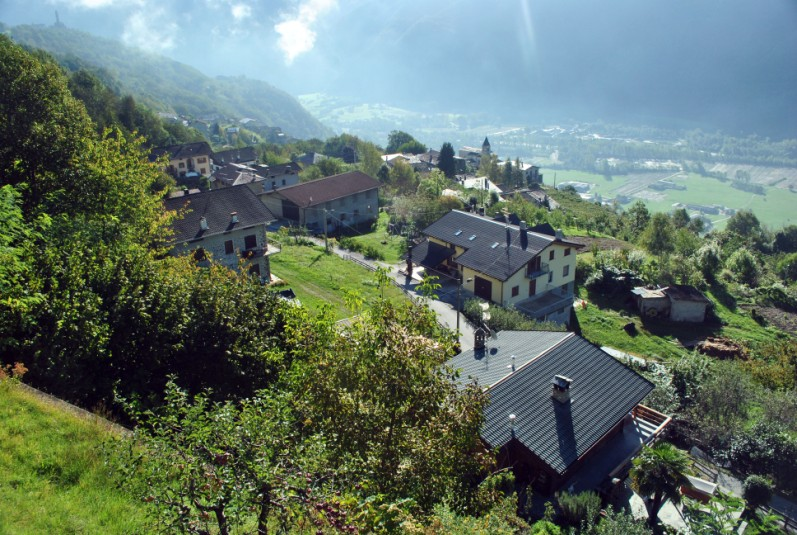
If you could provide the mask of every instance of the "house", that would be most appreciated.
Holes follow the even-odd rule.
[[[309,152],[301,155],[296,158],[296,163],[300,164],[302,167],[306,167],[317,164],[322,161],[328,159],[328,157],[322,154],[315,152]]]
[[[295,185],[299,183],[299,174],[302,170],[301,166],[294,162],[289,162],[285,164],[269,165],[258,165],[256,168],[263,178],[262,182],[252,184],[251,189],[257,194],[274,190],[280,188]]]
[[[410,261],[433,271],[452,273],[462,281],[463,288],[481,298],[506,307],[512,306],[535,319],[568,324],[573,301],[576,260],[576,251],[583,246],[567,241],[559,231],[553,236],[530,231],[524,222],[514,225],[497,221],[463,211],[452,210],[422,231],[425,239],[411,250]]]
[[[221,166],[229,163],[233,163],[251,166],[257,163],[258,157],[256,150],[253,146],[231,149],[215,152],[212,157],[214,165]]]
[[[213,178],[215,183],[215,187],[233,186],[258,182],[262,182],[265,178],[260,175],[256,169],[243,164],[234,163],[230,162],[216,168],[213,174]]]
[[[208,143],[203,141],[158,148],[152,150],[149,157],[149,161],[154,162],[165,155],[168,159],[168,165],[165,171],[177,178],[195,175],[208,177],[212,174],[211,159],[213,153]]]
[[[270,277],[269,255],[278,251],[274,248],[270,248],[266,237],[266,226],[277,219],[247,186],[233,186],[165,200],[166,210],[177,211],[183,216],[172,223],[173,237],[171,255],[191,254],[202,265],[212,261],[236,270],[240,267],[268,282]]]
[[[361,171],[353,171],[258,194],[261,200],[275,215],[289,220],[314,232],[330,232],[342,226],[351,226],[374,222],[378,215],[378,194],[379,182]]]
[[[534,165],[524,163],[520,162],[520,167],[527,185],[530,187],[536,184],[543,184],[543,174],[539,172],[539,167]]]
[[[472,382],[485,389],[489,398],[480,435],[485,445],[496,452],[499,465],[513,470],[518,481],[531,485],[537,493],[547,496],[561,489],[577,492],[594,489],[607,490],[614,478],[624,480],[632,459],[644,445],[654,440],[669,422],[669,417],[640,404],[653,389],[653,384],[599,348],[573,333],[541,331],[501,331],[491,340],[477,337],[475,347],[448,360],[447,365],[459,371],[460,388]]]
[[[458,156],[470,163],[475,167],[479,167],[482,157],[492,154],[491,147],[488,139],[486,136],[481,148],[481,149],[473,147],[465,146],[459,149]]]
[[[684,285],[673,285],[663,288],[657,288],[637,287],[632,290],[635,302],[641,316],[652,318],[657,317],[679,322],[702,323],[705,319],[707,310],[711,303],[701,292],[692,286]]]

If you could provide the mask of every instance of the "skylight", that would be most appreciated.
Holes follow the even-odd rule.
[[[476,237],[475,233],[473,236],[472,234],[469,238],[469,241],[473,241]]]
[[[458,236],[462,234],[462,230],[460,229],[455,232],[455,236]]]
[[[496,242],[492,244],[491,248],[494,249],[497,247],[498,247],[499,243],[500,242]]]

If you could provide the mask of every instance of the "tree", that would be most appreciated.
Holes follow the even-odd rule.
[[[452,144],[448,142],[444,142],[441,147],[438,160],[438,168],[444,173],[447,178],[453,178],[456,174],[456,170],[455,153]]]
[[[726,231],[737,235],[744,238],[757,238],[761,232],[761,227],[760,222],[753,212],[749,210],[740,210],[733,215],[728,221],[726,225]]]
[[[418,141],[414,139],[413,140],[406,142],[399,146],[397,152],[404,154],[421,154],[427,152],[427,147]]]
[[[359,161],[358,166],[361,171],[372,177],[376,178],[384,162],[383,162],[381,153],[377,147],[373,143],[361,141],[358,146]]]
[[[425,178],[421,179],[418,189],[419,194],[432,198],[436,198],[440,196],[448,184],[448,181],[443,173],[439,170],[435,169],[428,174]]]
[[[410,194],[416,191],[418,184],[418,178],[416,173],[410,165],[398,158],[394,163],[393,167],[389,171],[389,184],[397,194]]]
[[[685,208],[681,208],[675,210],[672,215],[672,220],[673,226],[677,229],[687,228],[691,220],[690,216]]]
[[[733,535],[737,533],[738,516],[744,505],[741,499],[730,494],[726,494],[718,491],[717,495],[711,497],[710,502],[706,505],[686,497],[683,515],[688,526],[689,532],[698,535]]]
[[[498,164],[498,157],[494,154],[482,155],[479,168],[477,172],[479,176],[486,176],[494,183],[499,183],[501,180],[501,170]]]
[[[389,154],[400,152],[400,146],[413,142],[417,143],[414,137],[404,131],[394,130],[388,134],[388,142],[385,151]],[[424,153],[425,150],[419,151]]]
[[[751,475],[746,478],[743,485],[743,497],[747,503],[749,510],[754,511],[760,507],[768,505],[773,495],[773,487],[771,482],[763,476],[755,475]]]
[[[132,404],[126,403],[137,424],[133,439],[119,444],[112,459],[121,475],[120,482],[143,501],[151,503],[157,525],[169,532],[229,534],[251,524],[257,525],[257,534],[267,534],[270,519],[288,514],[301,516],[323,497],[324,491],[319,485],[321,474],[317,472],[320,441],[315,439],[303,440],[300,429],[289,408],[289,400],[283,393],[263,392],[238,404],[230,402],[213,403],[204,395],[190,396],[170,381],[166,387],[164,403],[158,410],[141,412]]]
[[[638,200],[631,207],[626,214],[626,219],[629,232],[632,240],[635,240],[646,228],[650,220],[650,213],[642,200]]]
[[[671,444],[666,442],[660,442],[652,447],[645,446],[639,455],[633,462],[633,467],[630,473],[632,488],[641,495],[650,498],[647,504],[650,525],[656,525],[658,514],[666,499],[670,499],[675,503],[679,503],[681,498],[680,487],[689,483],[686,477],[689,465],[688,456]]]
[[[726,263],[727,267],[731,270],[739,281],[752,286],[756,284],[759,274],[758,262],[754,254],[745,248],[739,248],[729,257]]]
[[[644,231],[640,237],[641,244],[652,254],[660,256],[673,252],[674,248],[674,230],[670,219],[666,214],[660,213],[656,213],[652,217]]]
[[[55,63],[37,58],[16,45],[5,35],[0,35],[0,78],[3,82],[0,88],[0,142],[0,184],[27,185],[21,189],[23,210],[28,213],[35,209],[45,211],[57,208],[51,197],[69,185],[61,173],[70,167],[72,159],[83,151],[84,142],[93,136],[93,127],[83,105],[71,95],[67,87],[67,80]]]
[[[708,242],[698,249],[695,257],[696,265],[707,281],[714,281],[718,272],[722,265],[721,255],[721,251],[716,242]]]

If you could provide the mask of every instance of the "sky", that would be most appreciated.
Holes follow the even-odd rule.
[[[775,137],[797,137],[797,1],[793,0],[538,0],[194,0],[0,0],[0,21],[9,24],[53,24],[56,10],[65,26],[112,38],[187,63],[210,75],[244,75],[266,81],[295,95],[320,92],[350,100],[397,105],[421,111],[486,112],[521,121],[537,117],[647,123],[660,121],[682,126],[717,127],[734,134],[751,133]]]

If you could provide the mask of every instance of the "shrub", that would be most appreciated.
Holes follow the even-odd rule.
[[[491,303],[489,311],[491,318],[489,322],[489,326],[492,330],[499,331],[507,330],[530,331],[565,331],[566,327],[562,324],[551,322],[540,322],[532,319],[517,310],[513,308],[505,308]],[[483,301],[479,299],[469,299],[464,303],[463,310],[463,314],[472,322],[479,325],[481,321],[482,308],[478,305]]]
[[[759,507],[768,505],[772,497],[773,493],[772,483],[764,477],[757,475],[751,475],[746,478],[743,485],[743,496],[751,510],[755,510]]]
[[[530,532],[529,531],[530,535],[561,535],[561,528],[552,522],[544,520],[540,520],[532,525]]]
[[[567,526],[578,527],[585,523],[590,524],[594,523],[600,511],[601,500],[597,493],[588,491],[577,494],[562,493],[557,496],[557,498],[561,512],[561,519],[563,524]]]

